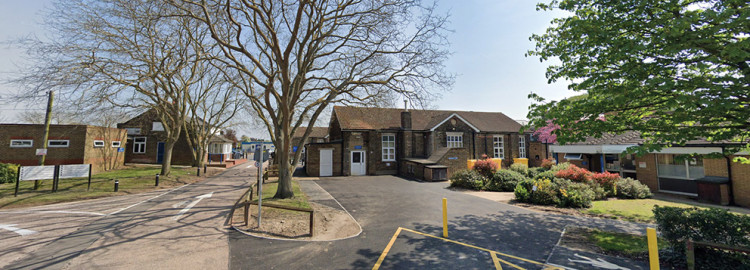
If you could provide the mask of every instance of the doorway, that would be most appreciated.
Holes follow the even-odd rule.
[[[366,173],[366,158],[365,151],[352,151],[351,154],[351,175],[354,176],[365,175]]]

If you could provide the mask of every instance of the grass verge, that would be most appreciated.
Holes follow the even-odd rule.
[[[278,186],[278,182],[271,182],[265,183],[262,185],[263,203],[272,203],[278,205],[296,207],[309,209],[311,208],[308,202],[307,196],[302,192],[297,181],[292,180],[292,188],[295,195],[294,197],[286,199],[277,199],[273,198],[277,190]],[[257,196],[252,200],[256,202],[258,201]]]
[[[612,218],[620,218],[629,221],[655,223],[653,212],[654,205],[686,208],[697,207],[694,205],[671,202],[653,199],[634,199],[632,200],[614,200],[594,201],[591,208],[582,210],[583,213]]]
[[[194,176],[195,168],[181,168],[173,167],[169,177],[160,177],[160,186],[155,188],[155,175],[160,172],[160,167],[152,166],[129,166],[122,169],[98,173],[92,176],[90,190],[87,190],[88,178],[82,178],[60,179],[57,192],[51,192],[52,180],[43,180],[38,190],[33,190],[34,181],[20,181],[18,197],[14,197],[15,183],[0,184],[0,209],[41,205],[64,202],[144,192],[156,189],[173,187],[197,181],[202,178]],[[114,178],[119,180],[119,192],[114,192]]]
[[[610,252],[624,254],[632,256],[649,252],[648,251],[648,244],[647,237],[623,233],[608,232],[597,230],[588,230],[586,237],[587,239],[603,250]],[[662,238],[657,238],[657,245],[659,249],[663,249],[667,247],[667,242]]]

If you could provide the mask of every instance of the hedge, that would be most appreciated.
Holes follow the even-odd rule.
[[[4,163],[0,163],[0,184],[7,183],[15,183],[15,182],[17,178],[17,174],[19,165],[13,164]]]

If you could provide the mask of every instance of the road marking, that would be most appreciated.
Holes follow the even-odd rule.
[[[494,253],[490,252],[494,265],[495,265],[496,269],[501,270],[502,270],[502,267],[500,263],[500,259]]]
[[[113,215],[128,209],[134,207],[143,203],[162,196],[174,191],[190,185],[191,184],[188,184],[181,186],[168,191],[150,198],[131,205],[124,208],[121,208],[118,210],[108,214],[106,215]]]
[[[210,193],[202,195],[195,197],[198,199],[196,200],[195,200],[186,206],[184,209],[180,210],[176,216],[171,219],[176,220],[178,220],[182,215],[188,211],[197,204],[203,199],[205,198],[209,198],[212,196],[213,192]]]
[[[78,211],[73,211],[51,210],[26,210],[24,211],[0,211],[0,214],[18,214],[35,213],[56,214],[77,214],[88,215],[101,216],[105,216],[106,214],[94,212]]]
[[[22,236],[25,236],[37,233],[36,231],[18,228],[19,227],[14,227],[18,224],[0,224],[0,229],[2,229],[14,232]]]
[[[380,266],[384,260],[387,254],[397,238],[403,228],[399,227],[389,242],[381,255],[372,269],[375,270],[379,269]]]
[[[523,270],[524,268],[504,260],[499,259],[496,255],[498,255],[518,260],[537,265],[545,266],[545,269],[566,269],[563,268],[547,264],[531,260],[491,250],[484,248],[461,242],[449,239],[431,235],[429,234],[401,227],[399,227],[381,255],[372,270],[378,269],[384,260],[388,252],[397,238],[401,231],[406,231],[425,236],[456,244],[462,245],[468,247],[480,250],[490,253],[493,259],[493,263],[498,267],[498,263],[494,259],[495,257],[499,261],[507,264],[515,268]]]
[[[568,259],[568,261],[576,263],[587,264],[589,264],[593,266],[605,269],[620,270],[631,270],[628,268],[622,267],[613,263],[611,263],[600,258],[598,258],[595,260],[591,258],[580,255],[576,253],[573,255],[584,260],[574,260]]]

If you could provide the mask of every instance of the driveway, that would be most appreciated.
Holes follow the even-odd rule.
[[[363,233],[356,238],[327,242],[304,242],[271,240],[252,238],[237,232],[229,232],[230,268],[235,269],[372,269],[378,262],[381,269],[413,269],[426,268],[449,269],[493,269],[499,264],[504,266],[512,264],[526,268],[542,268],[541,264],[547,261],[564,227],[571,224],[602,228],[613,231],[646,231],[642,225],[611,220],[595,219],[540,213],[449,190],[446,182],[430,183],[413,181],[391,176],[366,176],[362,177],[340,177],[324,178],[315,182],[333,196],[363,226]],[[442,236],[442,197],[448,200],[449,241],[434,236]],[[382,255],[388,245],[387,253]]]

